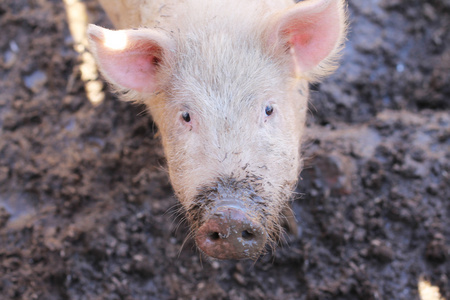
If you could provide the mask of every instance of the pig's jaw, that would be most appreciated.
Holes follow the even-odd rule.
[[[228,177],[219,179],[209,186],[202,187],[199,193],[186,209],[187,218],[190,222],[196,243],[201,252],[212,258],[221,259],[251,259],[256,260],[261,255],[265,253],[267,244],[276,242],[282,233],[281,219],[277,218],[286,204],[288,199],[263,199],[255,190],[258,183],[253,180],[253,184],[248,180],[238,180]]]

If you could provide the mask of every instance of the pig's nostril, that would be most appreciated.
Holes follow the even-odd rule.
[[[214,233],[210,233],[209,236],[212,241],[214,241],[220,239],[220,236],[218,232],[212,232]]]
[[[249,240],[254,238],[254,234],[248,231],[249,230],[245,230],[241,232],[243,233],[241,234],[243,239],[248,240]]]

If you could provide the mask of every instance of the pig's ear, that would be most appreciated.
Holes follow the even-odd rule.
[[[269,37],[269,41],[278,49],[282,51],[288,49],[293,60],[296,76],[307,77],[314,79],[332,72],[335,68],[333,62],[342,45],[346,32],[346,8],[343,0],[310,0],[297,3],[291,8],[278,15],[274,24],[275,24]]]
[[[152,93],[158,91],[162,84],[165,76],[161,70],[163,64],[168,65],[173,51],[173,40],[161,32],[152,29],[124,30],[114,31],[90,24],[87,32],[91,50],[102,73],[108,81],[121,91],[134,90],[143,93]]]

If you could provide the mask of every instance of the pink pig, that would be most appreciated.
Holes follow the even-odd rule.
[[[256,259],[264,253],[267,245],[273,245],[279,239],[302,164],[300,150],[308,102],[308,83],[319,79],[335,70],[334,63],[345,37],[346,29],[346,6],[343,0],[308,0],[296,4],[286,0],[102,0],[101,3],[116,27],[124,30],[112,31],[91,24],[88,31],[91,49],[103,75],[125,99],[145,103],[160,131],[172,185],[191,225],[192,235],[199,249],[208,256],[220,259]]]

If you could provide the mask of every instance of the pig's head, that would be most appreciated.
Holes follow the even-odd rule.
[[[186,213],[197,245],[208,256],[221,259],[257,258],[264,250],[266,245],[277,240],[282,230],[283,211],[286,207],[296,183],[301,167],[300,147],[307,108],[308,82],[316,79],[333,69],[331,62],[341,46],[345,32],[345,14],[343,1],[337,0],[303,1],[286,10],[271,12],[258,5],[251,9],[247,2],[234,10],[210,0],[211,5],[203,8],[196,6],[194,15],[180,16],[180,12],[173,13],[179,17],[168,24],[167,28],[112,31],[92,25],[89,30],[91,48],[106,79],[128,99],[144,102],[148,107],[160,131],[173,187]],[[189,11],[189,3],[179,11]]]

